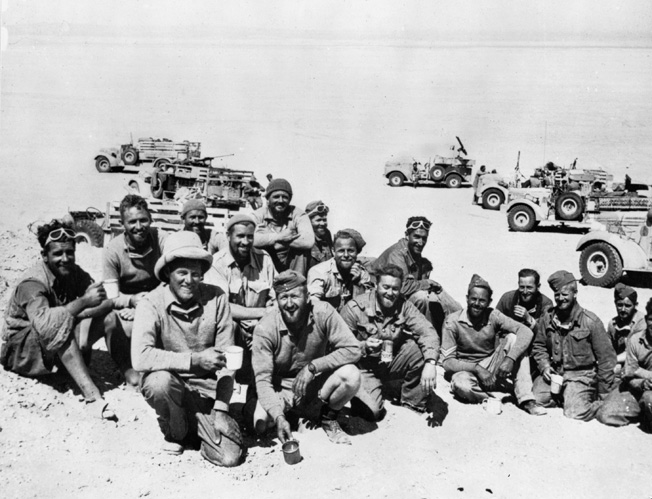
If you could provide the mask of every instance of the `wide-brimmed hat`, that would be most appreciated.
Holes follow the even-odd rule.
[[[211,267],[213,259],[212,255],[202,247],[201,241],[199,237],[196,233],[189,231],[180,231],[169,235],[165,241],[163,253],[156,263],[154,271],[156,277],[163,282],[167,282],[162,271],[167,265],[176,259],[189,259],[201,261],[203,274]]]

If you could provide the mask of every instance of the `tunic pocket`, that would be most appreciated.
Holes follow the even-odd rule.
[[[573,359],[573,363],[575,367],[585,367],[592,366],[595,361],[590,340],[590,330],[586,329],[580,329],[569,332],[569,342],[570,352]]]

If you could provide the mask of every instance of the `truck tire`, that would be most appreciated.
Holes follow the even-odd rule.
[[[134,165],[138,162],[139,156],[138,152],[134,147],[129,147],[124,150],[122,157],[123,160],[126,165]]]
[[[76,238],[77,242],[89,244],[94,247],[103,247],[104,237],[104,233],[101,227],[95,221],[85,219],[75,221],[75,229],[77,236]]]
[[[537,226],[537,222],[534,211],[529,206],[523,205],[518,205],[510,210],[508,213],[508,225],[511,230],[519,232],[530,232]]]
[[[111,163],[109,159],[107,157],[103,156],[98,156],[95,161],[95,165],[98,172],[103,173],[107,173],[112,171]]]
[[[430,170],[430,176],[432,180],[436,182],[440,182],[444,180],[445,174],[445,168],[441,166],[433,166]]]
[[[613,246],[605,242],[595,242],[586,246],[582,251],[580,255],[580,272],[585,283],[589,285],[601,287],[611,287],[618,283],[622,276],[623,272],[623,264],[621,256]]]
[[[390,185],[394,187],[398,187],[403,185],[405,181],[404,175],[398,172],[393,172],[389,175],[388,179]]]
[[[482,196],[482,205],[484,209],[491,210],[499,210],[501,205],[505,202],[505,196],[499,189],[492,188],[485,191]]]
[[[165,158],[159,158],[154,162],[153,167],[155,169],[163,169],[165,165],[172,163],[167,159]]]
[[[164,190],[163,182],[159,175],[159,171],[154,171],[151,177],[150,188],[152,196],[157,199],[162,199]]]
[[[558,219],[570,221],[580,220],[582,218],[584,210],[584,203],[581,197],[576,192],[565,192],[558,197],[555,203],[555,212]]]
[[[450,174],[446,179],[446,184],[448,188],[457,188],[461,187],[462,179],[458,174]]]

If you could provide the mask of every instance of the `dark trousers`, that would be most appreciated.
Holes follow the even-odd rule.
[[[402,404],[409,405],[419,410],[425,409],[428,395],[420,386],[421,376],[425,362],[421,350],[413,340],[408,340],[401,345],[390,363],[380,363],[378,358],[364,358],[359,364],[362,381],[361,387],[354,399],[364,404],[371,412],[374,419],[380,419],[384,413],[383,409],[384,401],[382,391],[384,383],[394,380],[402,380],[400,400]]]
[[[201,441],[200,448],[202,456],[211,463],[220,466],[234,466],[239,463],[243,450],[238,444],[223,436],[214,429],[212,411],[215,394],[209,394],[169,371],[155,371],[144,375],[141,384],[141,391],[146,401],[156,412],[160,428],[166,438],[178,442],[190,439],[196,435]]]

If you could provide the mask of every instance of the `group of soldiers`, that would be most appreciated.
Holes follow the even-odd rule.
[[[91,414],[104,420],[117,418],[89,374],[92,347],[102,336],[127,385],[138,389],[158,416],[164,453],[179,454],[187,448],[198,448],[209,463],[233,467],[242,461],[244,446],[242,431],[229,406],[236,382],[248,386],[241,416],[245,430],[261,436],[273,427],[282,443],[292,438],[292,429],[300,417],[317,422],[333,443],[352,443],[338,422],[339,412],[349,403],[351,414],[376,422],[385,416],[385,398],[420,414],[431,412],[439,364],[456,399],[472,404],[513,394],[519,407],[531,415],[545,415],[549,407],[562,406],[566,417],[618,426],[638,421],[646,431],[652,430],[652,301],[639,313],[636,290],[620,284],[615,289],[616,316],[606,330],[597,316],[579,305],[577,281],[569,271],[557,271],[548,278],[554,303],[540,291],[540,275],[532,268],[518,272],[518,288],[503,295],[495,308],[491,308],[493,290],[487,281],[475,274],[469,284],[464,307],[431,278],[432,264],[422,255],[432,224],[423,216],[409,217],[404,236],[374,260],[359,257],[366,242],[356,229],[343,229],[332,235],[328,228],[328,207],[321,201],[310,202],[304,211],[291,204],[293,187],[284,179],[272,179],[265,192],[267,203],[251,215],[238,214],[227,221],[225,234],[206,228],[207,210],[201,200],[188,200],[182,210],[183,230],[166,235],[154,228],[146,200],[129,193],[119,205],[124,232],[110,241],[103,254],[103,282],[96,282],[75,263],[75,230],[58,219],[37,228],[42,260],[27,273],[13,291],[6,312],[0,361],[6,370],[34,378],[64,368],[80,390]],[[234,344],[244,349],[244,363],[238,371],[228,370],[224,352]],[[107,297],[108,282],[117,280],[118,296]]]

